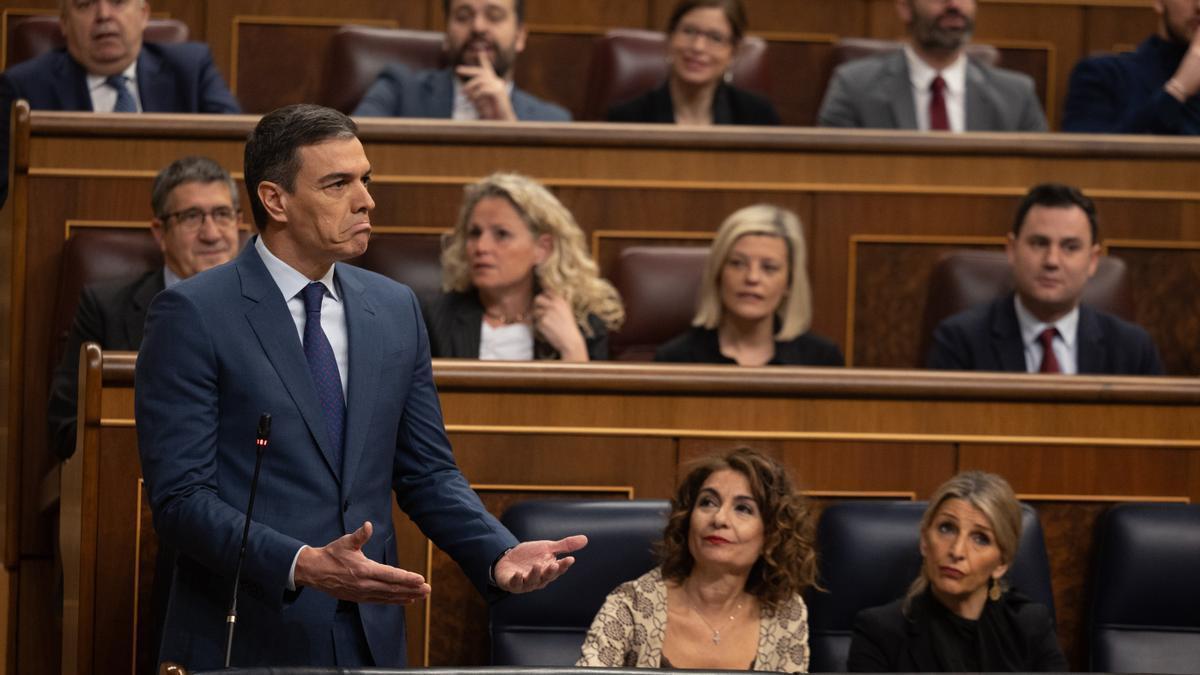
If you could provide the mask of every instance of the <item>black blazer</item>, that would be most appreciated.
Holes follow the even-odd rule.
[[[928,593],[914,598],[907,618],[903,612],[903,598],[886,605],[861,611],[856,617],[847,663],[847,672],[937,672],[943,670],[938,655],[943,651],[931,629],[931,612],[936,610],[928,605],[937,602]],[[1016,666],[1011,672],[1067,672],[1068,664],[1057,642],[1054,623],[1047,608],[1015,592],[1007,592],[999,602],[988,601],[988,611],[998,612],[996,619],[1008,642],[1010,652],[1003,655],[1005,661]]]
[[[451,292],[443,294],[429,304],[425,312],[425,320],[428,332],[432,357],[478,359],[480,350],[480,334],[484,310],[476,292]],[[591,338],[584,334],[589,360],[608,360],[609,352],[607,328],[599,317],[589,314],[588,321],[593,334]],[[535,359],[552,359],[558,356],[549,346],[539,342],[535,344]]]
[[[772,103],[762,96],[721,83],[714,94],[713,107],[713,123],[723,125],[780,125],[780,118]],[[675,118],[668,84],[664,82],[661,86],[627,102],[612,107],[608,112],[607,119],[612,122],[641,123],[675,123]]]
[[[1012,293],[988,303],[982,304],[943,320],[934,331],[926,365],[930,368],[958,370],[1027,372],[1023,345]],[[1079,374],[1160,375],[1164,372],[1155,344],[1143,328],[1081,304],[1078,328],[1078,370]]]
[[[654,361],[726,364],[737,363],[720,352],[718,330],[700,327],[694,327],[659,347],[655,354]],[[767,365],[844,366],[844,358],[838,346],[825,338],[811,333],[805,333],[790,341],[775,341],[775,355]]]
[[[141,344],[146,313],[151,301],[164,287],[164,271],[160,268],[137,278],[87,286],[82,291],[76,315],[68,334],[64,353],[52,377],[48,417],[50,446],[59,459],[65,460],[74,453],[76,442],[76,422],[79,352],[82,344],[90,341],[99,343],[106,350],[137,350]]]

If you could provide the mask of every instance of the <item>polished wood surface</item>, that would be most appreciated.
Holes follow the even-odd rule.
[[[963,468],[999,471],[1040,511],[1050,552],[1060,635],[1073,664],[1081,667],[1091,524],[1108,504],[1133,500],[1200,500],[1200,383],[1190,379],[983,375],[871,370],[630,365],[504,364],[443,360],[434,362],[435,377],[459,465],[490,509],[498,514],[516,500],[551,497],[667,498],[687,461],[741,444],[753,444],[783,461],[818,502],[862,498],[926,498],[939,483]],[[88,350],[82,387],[86,393],[80,454],[64,465],[62,545],[65,575],[63,672],[129,672],[132,658],[146,647],[134,644],[134,607],[144,612],[148,576],[154,574],[148,517],[140,494],[132,413],[133,354]],[[399,564],[427,575],[435,590],[428,602],[410,609],[410,660],[415,665],[486,665],[486,608],[454,565],[427,542],[403,516],[397,513]]]

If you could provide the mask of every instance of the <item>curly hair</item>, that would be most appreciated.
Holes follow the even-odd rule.
[[[466,250],[470,221],[476,206],[483,198],[502,198],[509,202],[531,231],[535,239],[544,234],[550,234],[554,242],[551,253],[536,269],[536,277],[542,289],[558,294],[571,306],[577,323],[589,338],[592,334],[588,321],[589,314],[594,314],[611,330],[619,328],[625,317],[623,305],[616,289],[599,275],[598,267],[588,254],[584,234],[571,213],[550,191],[532,179],[516,173],[495,173],[474,184],[466,186],[464,200],[454,229],[443,235],[443,251],[441,256],[443,291],[465,292],[472,289]]]
[[[721,275],[732,249],[741,237],[750,235],[776,237],[785,241],[788,251],[788,291],[775,312],[780,325],[775,337],[779,341],[791,340],[806,332],[811,325],[812,313],[811,288],[807,272],[805,240],[799,218],[789,210],[769,204],[757,204],[740,209],[732,214],[722,223],[710,248],[698,297],[697,310],[691,325],[712,329],[719,328],[725,312],[721,297]]]
[[[817,558],[814,546],[814,529],[807,501],[794,487],[784,467],[763,453],[747,447],[741,447],[724,454],[708,457],[695,463],[680,484],[671,502],[668,520],[658,551],[664,578],[681,584],[691,573],[696,562],[688,544],[691,515],[701,488],[711,474],[726,469],[737,471],[746,477],[763,521],[763,550],[751,570],[744,589],[756,597],[768,610],[773,611],[792,597],[816,582]]]

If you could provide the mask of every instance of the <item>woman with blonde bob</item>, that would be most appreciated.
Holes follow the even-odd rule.
[[[756,450],[741,448],[696,462],[676,490],[660,548],[661,566],[609,593],[585,639],[577,666],[710,669],[807,672],[809,660],[807,609],[800,593],[815,582],[816,568],[812,522],[807,504],[779,463]]]
[[[1049,609],[1006,587],[1003,577],[1015,558],[1022,528],[1021,507],[1008,483],[998,475],[977,471],[961,473],[940,486],[930,501],[920,524],[921,571],[904,598],[857,614],[847,665],[849,672],[1065,672],[1069,667],[1058,645]]]
[[[746,366],[777,365],[844,366],[844,358],[836,345],[824,338],[808,332],[812,316],[811,292],[806,267],[806,247],[798,217],[790,211],[776,206],[761,204],[740,209],[728,217],[717,232],[706,262],[693,328],[661,346],[654,357],[658,361],[709,363],[733,363]]]
[[[579,362],[608,358],[607,332],[620,326],[625,312],[615,288],[598,276],[598,268],[587,253],[584,234],[569,211],[547,190],[531,178],[511,173],[496,173],[465,189],[465,197],[455,229],[446,235],[442,257],[444,294],[425,312],[432,356],[500,360],[556,359]]]

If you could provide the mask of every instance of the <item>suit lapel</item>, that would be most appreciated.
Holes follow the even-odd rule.
[[[1084,305],[1080,305],[1076,339],[1077,355],[1077,370],[1079,374],[1098,374],[1107,372],[1106,363],[1107,352],[1103,334],[1096,316],[1094,312]]]
[[[992,321],[993,347],[996,358],[1004,372],[1027,372],[1024,353],[1024,346],[1018,321],[1016,315],[1013,297],[1011,294],[995,301],[992,310]]]
[[[64,110],[79,111],[93,111],[90,93],[87,82],[87,73],[77,62],[64,51],[60,53],[61,60],[57,68],[59,74],[51,84],[55,91],[55,95],[61,103]]]
[[[330,437],[325,425],[322,411],[303,351],[293,318],[280,291],[258,254],[251,240],[235,262],[241,280],[243,296],[257,303],[246,312],[246,317],[259,340],[263,350],[297,407],[335,480],[340,476],[341,468],[332,459],[336,454],[330,446]]]
[[[364,451],[368,427],[371,420],[383,355],[382,333],[374,308],[370,302],[363,285],[352,275],[343,273],[346,267],[339,263],[337,274],[344,304],[349,346],[349,363],[347,405],[347,417],[344,448],[343,485],[351,486]]]
[[[447,69],[432,74],[426,81],[426,93],[425,100],[427,106],[426,115],[430,117],[449,117],[453,115],[454,106],[453,83],[453,74],[451,70]]]
[[[139,53],[137,74],[139,95],[143,112],[173,112],[167,102],[175,99],[176,78],[164,72],[160,60],[144,47]]]
[[[887,101],[895,124],[895,128],[915,130],[917,126],[915,103],[906,59],[903,50],[899,50],[888,56],[888,62],[885,67],[887,75],[880,91]]]
[[[131,310],[125,314],[125,331],[131,345],[140,345],[143,337],[145,317],[149,306],[154,297],[165,288],[165,279],[162,267],[146,277],[131,296]]]
[[[982,69],[969,58],[967,64],[965,110],[967,131],[982,131],[995,130],[1002,127],[996,117],[998,102],[993,99],[994,94],[987,85],[987,79]]]

